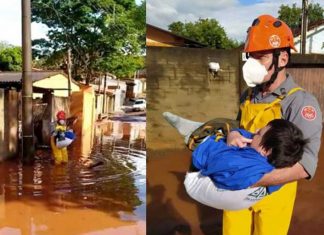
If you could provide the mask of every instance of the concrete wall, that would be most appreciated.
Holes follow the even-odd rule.
[[[115,92],[115,99],[114,110],[117,111],[122,111],[122,106],[124,105],[126,97],[126,90],[127,89],[124,90],[120,89],[116,89]],[[126,85],[125,87],[126,88]]]
[[[162,114],[165,111],[173,112],[184,117],[198,121],[204,122],[216,117],[235,118],[239,107],[239,94],[241,89],[239,80],[240,72],[240,53],[236,50],[190,49],[192,48],[166,48],[148,47],[147,52],[147,99],[148,103],[147,112],[147,145],[149,149],[168,149],[183,148],[183,140],[171,126],[163,119]],[[213,77],[208,68],[208,62],[218,62],[223,71],[219,72],[217,76]]]
[[[4,108],[5,93],[4,89],[0,89],[0,155],[2,156],[4,154],[5,150],[5,144],[6,146],[4,133],[5,131],[5,112]]]
[[[54,123],[56,120],[56,115],[59,111],[63,111],[65,112],[67,117],[71,117],[70,113],[69,100],[67,97],[60,97],[54,96],[54,94],[47,92],[48,93],[44,93],[43,100],[44,103],[48,103],[44,113],[42,120],[42,143],[40,144],[50,145],[50,141],[51,133],[54,127]]]
[[[99,116],[102,112],[103,106],[103,94],[96,94],[95,98],[96,100],[96,117],[98,118]]]
[[[18,107],[18,94],[16,90],[5,90],[5,103],[4,101],[5,109],[5,118],[6,116],[5,125],[5,138],[7,138],[6,144],[6,152],[5,156],[9,158],[17,156],[18,152],[18,109],[17,109],[13,107]]]
[[[78,121],[74,124],[73,129],[76,134],[76,139],[71,146],[71,150],[75,156],[81,156],[85,158],[88,158],[91,151],[93,144],[94,130],[95,116],[96,118],[95,111],[95,93],[93,87],[83,87],[80,92],[76,92],[72,93],[71,98],[70,115],[78,117]]]
[[[141,98],[146,97],[146,79],[134,79],[135,86],[133,87],[134,91],[133,89],[136,98]]]
[[[113,96],[107,96],[106,105],[105,103],[106,107],[105,110],[108,110],[108,113],[111,113],[115,111],[115,105],[114,107],[115,101],[115,95],[111,95]]]
[[[13,107],[18,107],[18,93],[14,90],[0,89],[0,161],[16,156],[18,153],[18,109]]]

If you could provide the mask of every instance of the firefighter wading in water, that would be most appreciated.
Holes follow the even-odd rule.
[[[67,130],[66,121],[66,115],[64,111],[59,111],[56,116],[57,120],[57,122],[55,124],[55,128],[53,134],[52,132],[51,141],[51,145],[52,151],[54,156],[55,164],[67,163],[68,161],[68,156],[67,147],[59,148],[57,147],[56,142],[61,139],[60,138],[64,139],[65,137],[65,131]]]

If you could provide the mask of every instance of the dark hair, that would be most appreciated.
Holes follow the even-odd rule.
[[[308,141],[303,138],[303,134],[301,130],[294,124],[286,120],[282,119],[276,119],[269,122],[268,125],[270,127],[268,131],[264,134],[260,144],[266,151],[270,150],[272,152],[267,156],[269,164],[270,163],[276,168],[281,168],[293,166],[296,163],[301,160],[304,151],[303,149],[305,145]]]

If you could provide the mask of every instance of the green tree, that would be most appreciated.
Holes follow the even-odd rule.
[[[1,44],[0,55],[0,70],[3,71],[21,71],[22,69],[22,51],[21,47],[15,46],[11,46],[7,44]]]
[[[131,18],[135,28],[136,28],[139,36],[139,42],[141,46],[141,49],[144,51],[146,47],[146,2],[145,0],[141,2],[141,3],[139,6],[135,7],[131,13]]]
[[[187,35],[186,29],[185,28],[185,24],[182,22],[179,21],[171,23],[168,27],[170,31],[179,35],[183,35],[183,36]]]
[[[32,21],[39,22],[45,24],[49,29],[47,36],[49,39],[39,39],[33,41],[34,57],[40,59],[44,58],[46,62],[56,60],[66,61],[64,54],[70,47],[72,51],[73,71],[74,77],[78,77],[83,76],[86,80],[87,85],[93,79],[95,74],[104,70],[108,67],[102,65],[103,61],[109,61],[109,58],[118,55],[131,57],[140,54],[143,44],[142,40],[144,32],[144,28],[139,28],[145,24],[134,21],[141,19],[135,13],[143,10],[143,3],[139,6],[136,5],[134,0],[77,0],[73,1],[69,0],[64,1],[48,0],[32,0]],[[108,71],[114,74],[115,71]]]
[[[302,8],[298,7],[297,6],[295,2],[292,6],[286,5],[281,5],[279,10],[278,13],[279,14],[278,18],[282,20],[288,24],[292,29],[295,29],[300,28],[301,24]],[[308,6],[308,25],[309,25],[317,21],[324,19],[324,8],[323,8],[318,4],[320,3],[313,4],[315,3],[310,3]]]
[[[309,24],[319,21],[324,19],[324,8],[319,5],[319,3],[315,3],[317,4],[309,4],[308,10],[308,14]]]
[[[238,42],[229,38],[228,37],[223,27],[219,24],[217,20],[213,19],[200,19],[193,23],[191,22],[187,23],[183,23],[179,21],[171,23],[168,27],[171,32],[191,39],[210,47],[222,49],[227,49],[236,47],[240,44]]]
[[[143,56],[134,56],[130,55],[126,56],[115,54],[107,58],[103,58],[103,59],[99,61],[99,65],[98,66],[102,68],[101,71],[114,71],[114,74],[118,77],[124,77],[128,78],[133,77],[135,71],[136,71],[145,67],[145,57]]]

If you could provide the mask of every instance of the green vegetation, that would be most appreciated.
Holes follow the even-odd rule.
[[[32,21],[45,24],[49,29],[46,39],[41,39],[33,40],[33,56],[38,59],[37,66],[47,67],[52,69],[67,61],[67,51],[70,47],[72,54],[72,62],[73,66],[72,71],[73,77],[81,77],[85,78],[87,84],[99,73],[109,72],[123,77],[130,76],[138,69],[143,68],[144,64],[137,62],[142,55],[145,49],[145,1],[139,6],[136,5],[134,0],[96,0],[74,1],[32,0]]]
[[[22,51],[21,47],[9,45],[9,44],[2,42],[0,42],[0,71],[21,71],[22,69]]]
[[[240,44],[236,41],[229,38],[228,37],[223,27],[219,24],[217,20],[213,19],[200,19],[195,22],[183,23],[179,21],[171,23],[168,27],[171,32],[181,36],[183,36],[201,43],[209,47],[221,49],[228,49],[238,47]]]
[[[287,5],[281,5],[279,10],[278,12],[279,16],[278,18],[282,20],[288,24],[292,29],[300,28],[301,24],[302,8],[296,6],[296,3],[291,6]],[[308,6],[308,25],[318,21],[324,19],[324,8],[323,8],[318,4],[320,3],[310,3]]]

